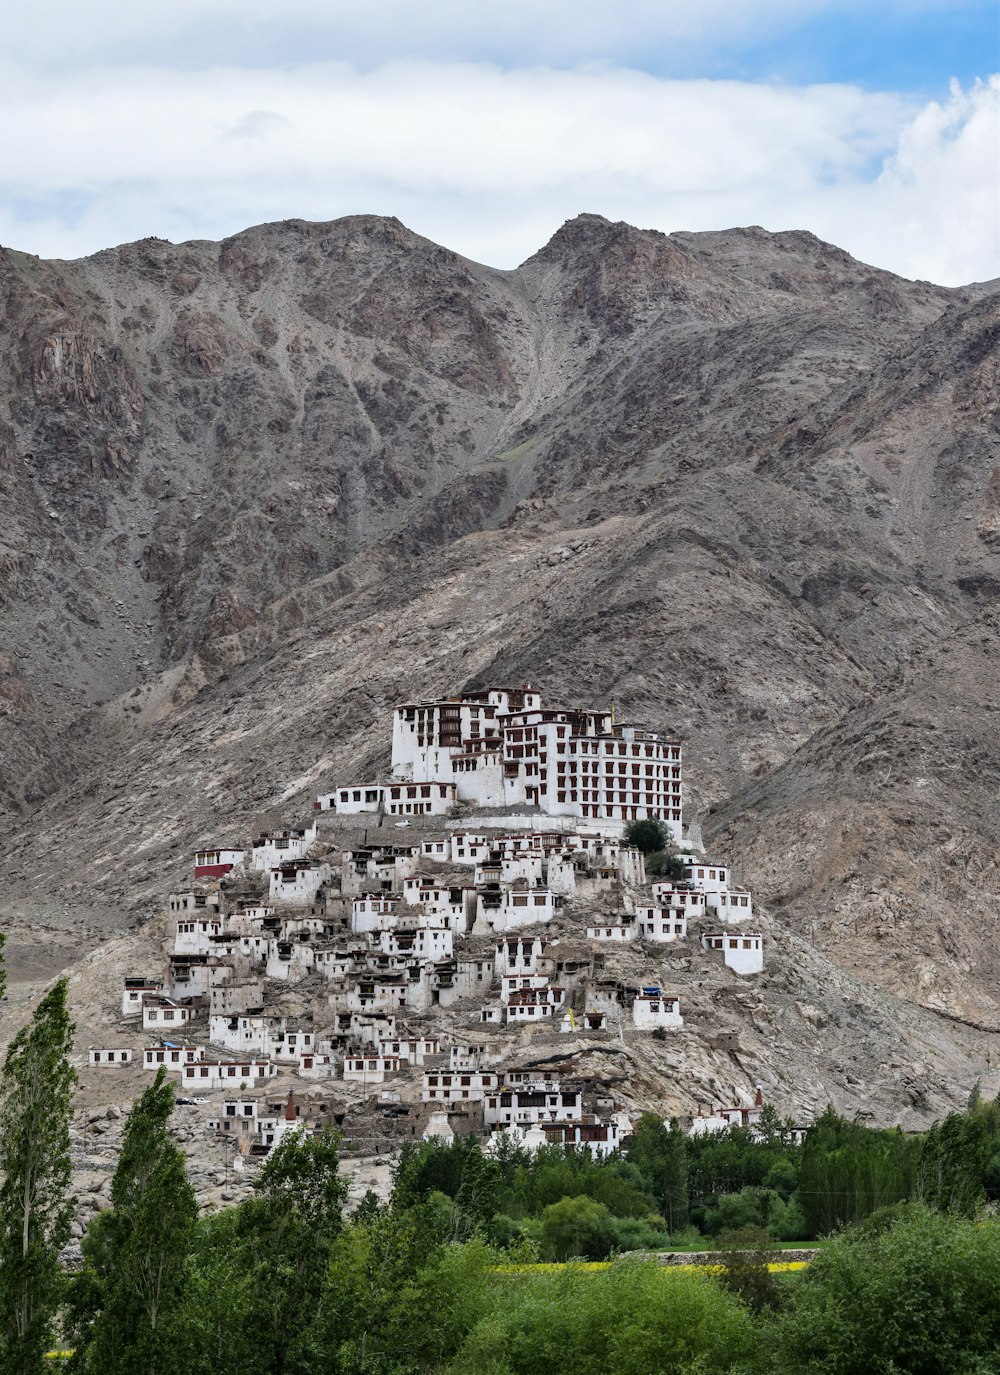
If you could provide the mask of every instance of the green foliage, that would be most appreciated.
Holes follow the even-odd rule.
[[[658,816],[630,822],[625,828],[623,837],[625,844],[635,847],[645,854],[663,853],[670,844],[670,832],[665,823]]]
[[[310,1370],[306,1332],[320,1298],[325,1274],[343,1230],[343,1209],[348,1187],[339,1174],[339,1135],[328,1126],[316,1137],[297,1130],[286,1135],[271,1152],[255,1184],[255,1195],[238,1212],[237,1240],[250,1281],[250,1315],[248,1320],[261,1370],[273,1375]]]
[[[398,1209],[411,1206],[436,1191],[455,1201],[454,1240],[465,1240],[475,1233],[485,1231],[500,1205],[506,1187],[512,1185],[517,1167],[531,1159],[523,1152],[509,1151],[498,1159],[485,1156],[478,1137],[456,1138],[451,1142],[430,1141],[405,1147],[394,1175],[393,1205]]]
[[[546,1207],[542,1214],[538,1233],[542,1259],[564,1262],[571,1257],[601,1260],[609,1255],[614,1241],[613,1218],[606,1206],[586,1196],[566,1197]]]
[[[650,1188],[666,1221],[669,1232],[684,1230],[688,1220],[688,1140],[673,1121],[669,1127],[656,1114],[642,1115],[635,1131],[626,1144],[628,1159],[637,1169]]]
[[[652,1264],[625,1261],[597,1273],[570,1266],[558,1273],[511,1276],[507,1283],[496,1286],[489,1309],[469,1333],[449,1368],[450,1375],[552,1375],[552,1371],[571,1370],[577,1375],[676,1375],[682,1372],[726,1370],[741,1346],[750,1344],[751,1324],[746,1310],[706,1276],[664,1269]]]
[[[922,1141],[897,1131],[878,1131],[841,1118],[829,1107],[809,1131],[801,1156],[798,1197],[810,1236],[822,1236],[855,1223],[879,1209],[912,1197],[915,1188]]]
[[[173,1107],[174,1091],[163,1068],[134,1105],[126,1121],[121,1152],[111,1186],[112,1208],[98,1217],[88,1229],[83,1243],[84,1267],[73,1287],[71,1314],[76,1333],[75,1368],[93,1375],[170,1375],[185,1368],[184,1349],[193,1336],[190,1316],[189,1261],[195,1242],[196,1205],[182,1153],[167,1133]]]
[[[6,1375],[26,1375],[43,1369],[43,1354],[51,1339],[54,1315],[64,1289],[58,1254],[69,1239],[73,1208],[68,1197],[71,1170],[69,1130],[75,1074],[69,1062],[74,1030],[67,1009],[67,981],[61,978],[40,1001],[31,1020],[10,1042],[0,1085],[0,1243],[0,1370]]]
[[[947,1371],[949,1375],[985,1375],[997,1369],[996,1354],[1000,1347],[1000,1228],[995,1222],[977,1224],[936,1214],[917,1205],[905,1205],[835,1239],[802,1275],[791,1292],[788,1309],[777,1318],[766,1337],[773,1350],[773,1373],[793,1371],[808,1375],[926,1375]]]
[[[981,1105],[976,1105],[966,1114],[951,1113],[944,1121],[933,1126],[924,1140],[919,1162],[915,1194],[919,1200],[942,1211],[953,1212],[965,1217],[973,1217],[986,1196],[983,1181],[992,1156],[988,1124],[981,1110]]]
[[[774,1306],[777,1299],[777,1286],[769,1267],[779,1256],[771,1246],[767,1232],[761,1227],[748,1225],[723,1233],[719,1238],[716,1249],[722,1268],[719,1278],[725,1288],[757,1312]]]

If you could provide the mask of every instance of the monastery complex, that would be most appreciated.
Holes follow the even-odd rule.
[[[598,710],[546,706],[531,685],[400,704],[393,711],[389,776],[340,786],[318,797],[308,825],[253,837],[251,844],[208,844],[194,855],[193,884],[168,896],[163,966],[129,973],[121,992],[120,1020],[134,1044],[94,1046],[89,1063],[112,1075],[131,1062],[177,1075],[179,1095],[205,1107],[205,1131],[233,1139],[241,1159],[264,1155],[284,1133],[334,1121],[353,1139],[377,1151],[407,1138],[477,1133],[494,1142],[505,1135],[530,1149],[551,1142],[607,1153],[618,1149],[643,1106],[615,1070],[593,1071],[594,1052],[644,1035],[664,1040],[685,1035],[682,997],[655,971],[670,950],[750,979],[764,968],[764,940],[753,927],[752,895],[734,884],[728,865],[707,859],[682,828],[682,745]],[[758,1101],[699,1109],[692,1129],[702,1132],[755,1121],[763,1105]],[[626,841],[631,822],[662,821],[666,849],[652,858]],[[627,956],[638,976],[624,976],[616,963]]]

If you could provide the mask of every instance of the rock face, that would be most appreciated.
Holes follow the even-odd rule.
[[[687,741],[688,811],[812,960],[798,1000],[824,1019],[838,995],[820,971],[823,960],[865,985],[883,1013],[851,1023],[878,1048],[888,1017],[917,1062],[928,1037],[959,1098],[979,1074],[989,1080],[991,1033],[1000,1030],[1000,965],[995,950],[1000,752],[995,683],[1000,577],[1000,289],[996,283],[951,291],[873,270],[807,233],[748,230],[665,236],[584,214],[513,273],[483,268],[378,217],[260,226],[219,244],[145,241],[65,264],[0,250],[0,805],[5,808],[0,907],[14,931],[109,931],[150,913],[185,876],[197,841],[236,836],[261,817],[300,818],[317,788],[380,766],[386,712],[396,698],[492,681],[536,681],[550,698],[604,702]],[[913,1102],[890,1076],[867,1100],[886,1116]],[[837,1078],[819,1032],[810,1073]],[[775,1025],[775,1057],[798,1036]]]

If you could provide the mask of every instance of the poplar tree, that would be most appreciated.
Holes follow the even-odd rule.
[[[173,1090],[162,1067],[153,1083],[134,1104],[126,1120],[121,1152],[111,1186],[112,1209],[95,1219],[84,1238],[84,1269],[74,1285],[74,1317],[78,1331],[77,1368],[103,1375],[162,1375],[178,1367],[187,1317],[184,1306],[188,1264],[194,1242],[197,1211],[194,1192],[186,1174],[183,1154],[167,1132],[174,1101]]]
[[[73,1207],[69,1195],[71,1169],[69,1128],[76,1075],[69,1062],[74,1030],[67,1011],[67,979],[61,979],[40,1001],[31,1020],[10,1043],[0,1085],[0,1229],[0,1370],[5,1375],[28,1375],[43,1368],[44,1353],[51,1339],[54,1315],[63,1293],[59,1255],[69,1238]]]

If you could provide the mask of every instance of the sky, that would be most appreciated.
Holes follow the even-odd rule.
[[[47,257],[77,257],[141,237],[219,239],[258,222],[289,218],[325,220],[356,213],[396,215],[413,230],[481,262],[508,269],[538,250],[567,218],[586,211],[666,232],[759,224],[770,230],[807,229],[882,268],[947,285],[1000,277],[1000,0],[425,0],[50,0],[49,5],[8,7],[0,63],[0,243]]]

